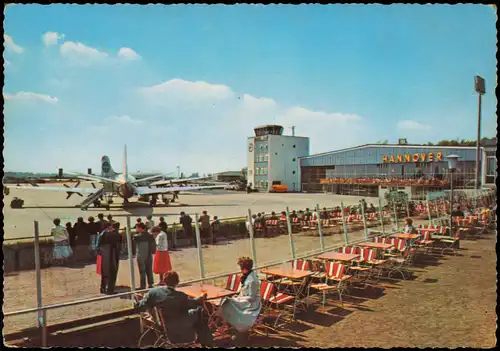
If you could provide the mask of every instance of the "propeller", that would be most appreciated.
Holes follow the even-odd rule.
[[[67,192],[68,196],[67,194],[66,200],[70,198],[72,195],[76,193],[77,194],[81,197],[83,197],[83,195],[81,193],[77,192]],[[78,180],[76,184],[73,188],[77,188],[79,186],[80,182],[80,180]],[[71,187],[66,184],[62,184],[67,188],[72,189]]]

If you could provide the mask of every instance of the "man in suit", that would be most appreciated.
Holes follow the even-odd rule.
[[[119,266],[119,260],[121,236],[118,232],[119,223],[112,224],[108,223],[108,227],[100,234],[97,246],[102,259],[101,274],[101,287],[100,289],[101,293],[110,294],[115,294],[115,288]]]
[[[213,338],[211,331],[209,329],[207,320],[202,306],[206,298],[206,294],[194,299],[182,292],[175,289],[179,282],[179,276],[175,271],[171,271],[165,274],[164,281],[165,286],[162,286],[151,289],[135,306],[138,311],[142,311],[156,307],[160,308],[163,315],[166,326],[168,338],[175,343],[181,343],[194,341],[196,337],[198,342],[203,346],[212,346]]]

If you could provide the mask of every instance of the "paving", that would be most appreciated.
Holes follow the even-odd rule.
[[[53,267],[42,270],[43,305],[86,299],[99,296],[100,277],[96,273],[95,263],[88,265],[75,265],[71,267]],[[242,256],[251,256],[250,239],[242,239],[241,240],[223,241],[215,245],[203,245],[202,253],[206,277],[238,271],[237,259]],[[36,307],[36,278],[35,271],[22,271],[4,276],[4,312],[19,310]],[[88,317],[98,314],[111,312],[130,307],[130,301],[119,299],[114,299],[99,303],[93,303],[72,307],[66,307],[50,311],[47,318],[50,324],[66,322],[74,319]],[[258,265],[270,264],[292,258],[289,236],[284,234],[268,238],[256,238],[255,242],[257,261]],[[173,267],[184,281],[200,278],[200,271],[197,250],[193,248],[184,248],[178,251],[171,251],[171,258]],[[296,255],[306,255],[309,251],[321,249],[319,236],[311,236],[304,233],[295,233],[293,238]],[[36,314],[28,314],[21,316],[8,317],[4,320],[6,333],[12,332],[35,326]],[[120,262],[117,283],[117,291],[130,291],[131,282],[129,261],[123,258]],[[335,234],[325,237],[325,243],[327,247],[343,243],[344,239],[343,235]],[[349,232],[349,240],[361,239],[364,235],[363,231]],[[139,271],[134,260],[135,281],[138,288]]]
[[[125,210],[117,205],[122,203],[122,198],[115,198],[116,204],[109,210],[90,207],[85,212],[76,206],[85,199],[74,194],[66,201],[66,193],[23,189],[11,189],[9,195],[4,198],[5,205],[3,210],[5,239],[30,238],[34,236],[34,220],[39,222],[40,235],[49,235],[53,218],[60,218],[63,224],[68,221],[74,223],[78,217],[97,216],[98,213],[111,214],[124,226],[127,219],[118,216],[130,215],[133,224],[137,217],[144,217],[149,214],[163,215],[168,223],[178,222],[181,210],[193,215],[206,209],[211,216],[216,215],[220,218],[240,217],[247,215],[248,209],[269,213],[273,211],[280,212],[288,206],[291,209],[298,209],[313,208],[317,203],[321,207],[327,207],[338,206],[342,200],[345,205],[357,204],[362,197],[325,194],[313,194],[293,193],[285,194],[251,193],[217,190],[178,195],[180,203],[174,203],[166,207],[162,204],[152,209],[143,203],[139,207],[135,207]],[[18,197],[24,199],[24,209],[12,209],[9,205],[12,197]],[[367,198],[367,202],[372,202],[376,205],[378,200],[374,198]],[[74,186],[73,182],[67,185]],[[80,186],[91,186],[86,184]],[[39,187],[50,185],[46,184]]]
[[[352,291],[351,296],[345,296],[343,307],[334,299],[329,301],[325,309],[318,307],[299,315],[296,322],[284,327],[285,331],[267,336],[252,336],[248,346],[259,347],[358,347],[377,348],[408,347],[451,348],[493,348],[496,344],[496,234],[488,234],[486,238],[475,241],[463,240],[457,256],[446,255],[432,259],[419,259],[413,270],[413,279],[391,282],[385,281],[363,291]],[[65,337],[49,338],[51,346],[96,347],[135,347],[139,336],[139,323],[134,320],[125,323],[95,328],[88,333],[70,334]],[[217,347],[234,347],[231,340],[217,341]]]

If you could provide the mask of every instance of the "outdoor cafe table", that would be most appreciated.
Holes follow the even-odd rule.
[[[304,270],[298,270],[293,268],[289,266],[281,266],[277,267],[272,267],[259,270],[263,274],[268,275],[276,277],[281,278],[278,284],[279,286],[281,279],[286,278],[295,281],[304,280],[309,277],[313,276],[315,272]],[[307,305],[300,301],[299,297],[303,292],[305,287],[307,289],[307,298],[309,295],[309,286],[306,287],[302,284],[291,284],[291,293],[296,297],[294,300],[295,308],[303,307]]]
[[[358,254],[349,254],[332,251],[321,254],[322,255],[316,256],[317,259],[324,260],[331,260],[338,261],[347,262],[351,261],[360,257],[360,255]]]
[[[199,297],[206,292],[207,296],[207,300],[211,300],[231,296],[237,294],[236,292],[222,288],[207,284],[200,284],[196,283],[191,285],[176,288],[177,291],[180,291],[193,298]]]
[[[180,291],[193,298],[199,298],[203,293],[207,293],[207,301],[212,300],[211,306],[211,310],[205,310],[209,315],[208,323],[210,328],[215,330],[214,336],[221,336],[225,335],[228,329],[227,323],[223,322],[217,314],[218,309],[220,306],[220,301],[217,300],[237,294],[236,292],[222,288],[207,284],[195,283],[194,284],[177,288],[175,290]]]
[[[404,240],[411,240],[419,238],[421,236],[418,234],[400,233],[392,235],[391,236],[391,237]]]
[[[435,228],[417,228],[418,231],[430,232],[432,232],[430,233],[435,232],[439,230]]]
[[[392,248],[394,246],[393,244],[389,244],[373,242],[365,242],[357,244],[357,246],[364,247],[366,247],[376,249],[380,249],[384,250]]]

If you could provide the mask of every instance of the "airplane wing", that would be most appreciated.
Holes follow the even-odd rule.
[[[172,187],[158,188],[140,187],[136,188],[137,195],[147,195],[160,194],[176,192],[187,191],[192,191],[208,189],[221,189],[225,188],[225,185],[218,185],[214,186],[180,186]]]
[[[160,181],[154,182],[150,184],[154,186],[161,185],[167,185],[175,183],[187,183],[192,182],[198,180],[204,180],[212,178],[213,177],[199,177],[195,178],[189,178],[175,179]]]
[[[77,177],[82,179],[87,180],[98,182],[109,182],[119,184],[121,184],[121,182],[113,179],[102,177],[94,175],[82,174],[78,173],[74,173],[66,172],[69,174],[77,176]]]
[[[132,184],[141,182],[146,181],[153,179],[154,179],[167,175],[165,174],[158,174],[153,176],[152,176],[139,179],[135,180],[136,181],[131,182]]]
[[[92,188],[84,188],[56,186],[12,186],[6,185],[7,188],[16,189],[38,190],[51,191],[57,191],[69,193],[83,193],[92,194],[98,191],[100,189]]]

